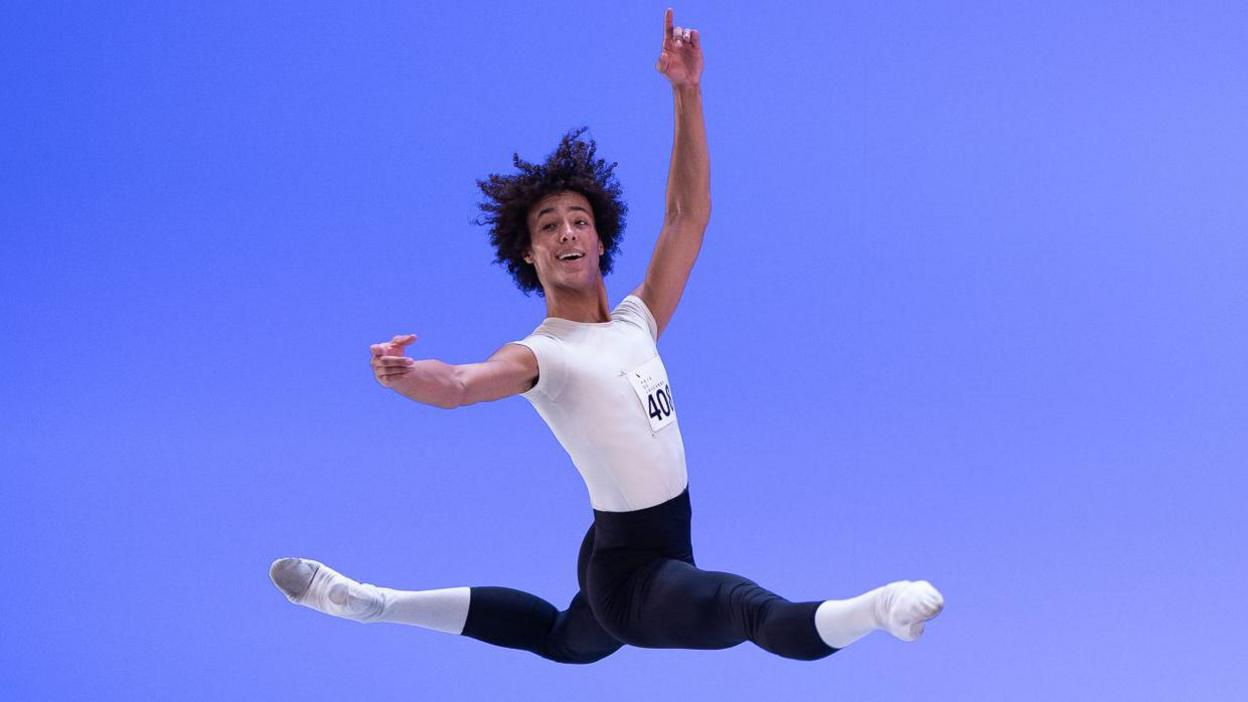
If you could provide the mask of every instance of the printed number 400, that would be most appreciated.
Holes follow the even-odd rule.
[[[674,409],[669,385],[665,384],[663,388],[659,389],[654,392],[649,394],[648,403],[649,416],[656,421],[660,421],[671,416]]]

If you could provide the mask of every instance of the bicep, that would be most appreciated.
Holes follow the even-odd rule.
[[[494,353],[490,358],[481,363],[456,366],[456,375],[463,388],[463,405],[496,400],[523,393],[532,388],[538,377],[538,366],[536,358],[531,350],[519,344],[507,344]]]
[[[673,222],[666,225],[661,232],[643,283],[633,292],[644,301],[654,316],[660,335],[669,322],[682,295],[701,247],[705,226],[704,222],[697,221],[689,223]]]

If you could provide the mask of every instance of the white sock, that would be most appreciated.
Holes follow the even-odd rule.
[[[299,558],[284,558],[273,561],[269,576],[289,601],[335,616],[365,623],[387,622],[405,624],[452,634],[462,633],[469,609],[470,588],[464,587],[422,591],[395,590],[358,582],[317,561]]]
[[[928,581],[897,581],[850,599],[825,601],[816,609],[815,622],[819,635],[829,647],[843,648],[875,630],[884,629],[897,638],[906,641],[914,641],[922,635],[926,622],[939,614],[943,608],[943,597]]]

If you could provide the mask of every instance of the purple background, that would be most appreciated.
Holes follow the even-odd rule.
[[[591,667],[568,667],[470,640],[393,625],[360,626],[288,604],[266,578],[273,557],[307,555],[366,582],[409,589],[493,583],[527,589],[563,606],[575,590],[575,553],[591,514],[580,479],[536,413],[520,398],[450,412],[419,406],[377,386],[367,365],[369,343],[418,332],[414,355],[470,363],[532,330],[545,311],[494,265],[484,229],[473,226],[476,177],[509,168],[511,152],[541,159],[567,129],[585,123],[618,170],[632,213],[610,294],[613,305],[641,279],[660,221],[672,129],[670,89],[655,71],[662,3],[155,3],[8,2],[0,12],[0,427],[0,562],[5,575],[0,680],[6,699],[496,699],[1203,700],[1242,698],[1248,691],[1242,648],[1248,448],[1248,11],[1241,3],[690,3],[676,7],[676,22],[702,30],[715,214],[686,295],[661,346],[680,404],[695,506],[694,540],[702,566],[742,573],[793,599],[843,598],[898,578],[928,578],[945,592],[947,609],[916,645],[878,634],[818,664],[775,659],[749,644],[724,652],[625,650]]]

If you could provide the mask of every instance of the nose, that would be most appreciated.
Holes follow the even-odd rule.
[[[575,231],[571,223],[565,223],[561,230],[561,240],[564,241],[575,239],[576,237]]]

